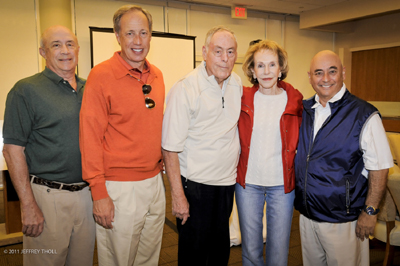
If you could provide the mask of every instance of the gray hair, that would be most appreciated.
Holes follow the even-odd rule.
[[[137,5],[125,5],[121,7],[115,12],[115,13],[113,17],[113,25],[114,31],[115,33],[119,33],[120,29],[120,21],[123,15],[131,11],[135,11],[136,10],[142,12],[147,18],[149,26],[149,30],[151,34],[152,30],[152,25],[153,23],[151,14],[145,9]]]
[[[214,34],[220,31],[226,31],[230,33],[234,36],[236,43],[237,41],[236,37],[233,31],[228,28],[224,26],[220,25],[221,26],[216,26],[212,28],[207,32],[205,40],[205,44],[204,45],[206,49],[207,52],[208,50],[208,48],[212,38]]]

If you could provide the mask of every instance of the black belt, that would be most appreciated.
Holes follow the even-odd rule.
[[[37,177],[38,176],[30,175],[31,182],[35,184],[46,186],[50,188],[62,190],[72,191],[72,192],[81,190],[88,186],[88,184],[87,183],[81,184],[68,184],[52,181]]]

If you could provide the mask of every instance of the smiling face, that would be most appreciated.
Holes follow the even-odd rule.
[[[151,35],[147,18],[142,12],[137,10],[133,10],[125,14],[121,17],[120,24],[120,29],[118,33],[115,33],[118,41],[121,47],[121,56],[127,63],[133,67],[143,71],[145,60],[150,48]]]
[[[258,51],[254,55],[254,69],[252,69],[253,77],[257,79],[261,90],[264,89],[277,89],[277,84],[278,78],[281,74],[279,63],[278,55],[272,51],[263,49]]]
[[[234,36],[228,31],[223,30],[215,33],[212,37],[209,44],[208,49],[203,45],[203,58],[206,62],[206,71],[209,76],[214,75],[217,82],[222,87],[222,82],[230,76],[234,66],[237,56],[237,44]]]
[[[42,57],[46,59],[46,66],[51,70],[61,77],[66,78],[75,73],[75,69],[78,63],[78,59],[79,47],[76,37],[69,29],[62,26],[56,26],[48,28],[43,34],[41,42],[43,46],[38,49]]]
[[[345,78],[345,69],[342,64],[338,56],[334,53],[330,51],[323,51],[315,55],[311,63],[309,75],[309,81],[313,88],[316,92],[320,98],[320,102],[324,107],[328,101],[339,92],[343,85],[343,81]]]

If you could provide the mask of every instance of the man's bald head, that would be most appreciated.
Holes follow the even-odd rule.
[[[48,28],[42,33],[40,40],[40,46],[41,48],[45,48],[46,42],[50,36],[52,36],[54,33],[62,31],[67,32],[73,37],[77,45],[78,45],[78,41],[77,38],[73,32],[68,28],[64,26],[59,25],[55,25]]]
[[[341,61],[337,54],[333,52],[328,50],[324,50],[316,54],[313,58],[310,65],[310,72],[308,72],[309,77],[309,81],[313,88],[316,92],[320,98],[320,102],[324,107],[328,101],[339,92],[343,85],[343,81],[345,78],[345,69],[342,65]]]
[[[39,51],[41,56],[46,60],[46,67],[47,67],[61,77],[65,79],[72,78],[75,74],[75,70],[78,62],[79,46],[77,39],[74,33],[69,29],[63,26],[53,26],[45,30],[42,35],[41,38]]]
[[[319,52],[313,57],[313,58],[310,65],[310,71],[313,66],[313,65],[317,64],[322,61],[325,61],[330,60],[331,62],[336,61],[336,64],[341,66],[342,68],[342,64],[340,59],[338,55],[332,51],[330,50],[324,50]]]

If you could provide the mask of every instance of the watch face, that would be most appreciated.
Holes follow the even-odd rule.
[[[372,207],[370,206],[365,209],[367,210],[365,210],[368,215],[373,215],[375,211],[376,210]]]

